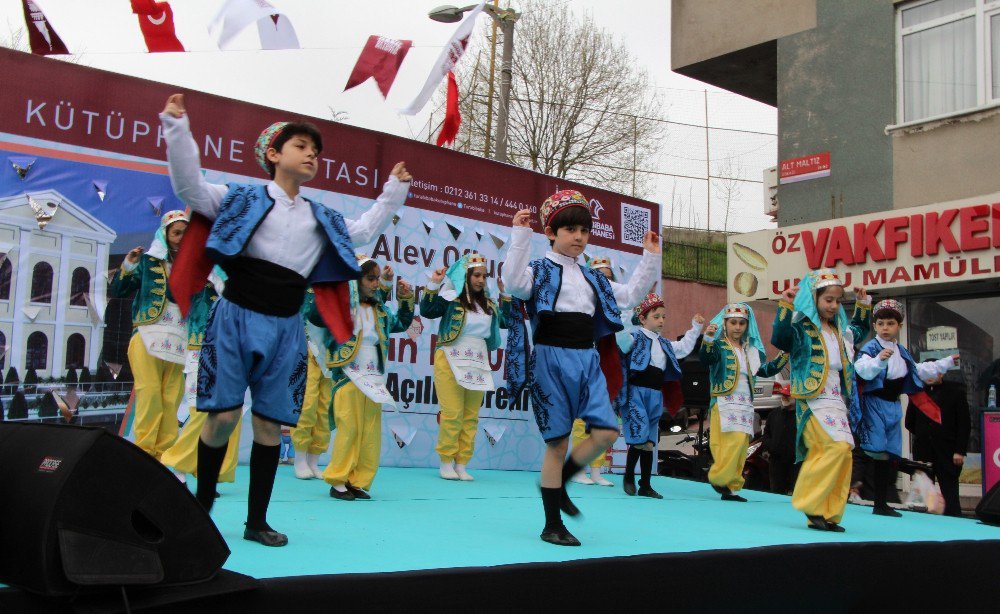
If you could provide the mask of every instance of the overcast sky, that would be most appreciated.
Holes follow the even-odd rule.
[[[206,27],[224,0],[171,0],[178,36],[189,53],[147,54],[129,0],[36,0],[70,49],[84,65],[132,75],[327,119],[333,110],[347,113],[347,124],[425,140],[430,106],[413,118],[399,115],[397,110],[411,101],[456,25],[431,22],[426,13],[447,0],[268,0],[290,18],[303,48],[299,50],[260,51],[255,27],[248,28],[237,40],[233,50],[219,51]],[[718,161],[732,156],[744,177],[760,182],[762,168],[776,164],[776,109],[702,84],[670,71],[670,3],[666,0],[545,0],[545,5],[568,5],[575,11],[588,13],[627,46],[639,65],[647,69],[665,101],[663,119],[674,122],[704,125],[706,88],[710,126],[767,133],[762,135],[710,130],[709,155],[713,173],[718,174]],[[412,40],[413,44],[386,102],[371,81],[344,93],[343,87],[360,51],[370,33]],[[640,167],[663,173],[705,177],[706,168],[705,130],[670,123],[661,159],[642,161]],[[664,223],[705,226],[706,181],[657,175],[652,199],[665,205]],[[730,220],[730,230],[747,231],[774,226],[762,211],[763,195],[761,183],[741,183],[739,201]],[[0,0],[5,32],[24,27],[20,0]],[[713,191],[712,228],[722,228],[721,192]],[[677,198],[682,203],[671,211],[670,203]]]

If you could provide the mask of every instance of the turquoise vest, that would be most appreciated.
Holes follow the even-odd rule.
[[[452,344],[461,336],[465,323],[466,311],[459,300],[448,301],[439,296],[437,289],[433,291],[424,289],[419,306],[420,316],[429,319],[440,319],[437,341],[437,347],[444,347]],[[497,302],[488,300],[492,312],[490,336],[486,340],[487,349],[494,352],[500,345],[500,329],[507,329],[505,314],[509,312],[509,306],[503,310]],[[510,297],[501,297],[501,302],[510,302]]]
[[[739,367],[736,354],[729,340],[723,336],[711,341],[704,339],[700,351],[700,360],[709,367],[710,392],[712,397],[725,396],[733,391],[738,383]],[[765,354],[753,347],[747,347],[745,351],[757,351],[760,359],[760,366],[755,373],[748,373],[750,392],[752,398],[756,377],[772,377],[781,371],[789,361],[788,353],[781,352],[772,361],[768,362]]]

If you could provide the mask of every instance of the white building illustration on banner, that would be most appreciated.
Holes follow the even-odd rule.
[[[39,377],[62,377],[69,368],[96,370],[100,355],[107,284],[104,275],[108,268],[110,246],[117,236],[113,230],[53,189],[0,199],[0,344],[4,352],[0,365],[4,371],[12,365],[23,378],[28,369],[35,368]]]

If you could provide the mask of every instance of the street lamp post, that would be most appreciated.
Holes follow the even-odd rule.
[[[501,60],[501,77],[500,100],[495,131],[496,150],[494,154],[494,159],[507,162],[507,140],[509,118],[510,94],[512,79],[513,34],[515,23],[521,15],[512,9],[503,9],[487,4],[483,10],[492,17],[500,29],[503,37],[503,46]],[[432,9],[429,13],[429,17],[433,20],[446,23],[453,23],[461,20],[464,13],[478,6],[472,5],[461,8],[447,5]]]

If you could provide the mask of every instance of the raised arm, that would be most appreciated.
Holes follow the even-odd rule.
[[[943,375],[950,369],[955,366],[955,362],[958,355],[951,355],[937,361],[916,363],[917,371],[918,375],[922,381],[931,380]]]
[[[439,295],[446,269],[442,267],[433,271],[429,282],[425,287],[420,300],[419,307],[421,317],[432,319],[443,317],[449,302]]]
[[[642,301],[659,278],[662,269],[661,250],[659,235],[651,231],[646,233],[644,240],[644,252],[639,264],[629,279],[625,284],[612,283],[612,288],[619,308],[623,310],[632,309]]]
[[[862,343],[871,331],[871,327],[872,305],[871,298],[866,292],[864,288],[859,287],[855,289],[857,296],[855,307],[851,322],[849,326],[852,330],[855,345]]]
[[[707,365],[713,365],[721,360],[721,349],[719,346],[719,340],[714,337],[719,332],[714,325],[710,324],[706,330],[699,353],[699,357],[702,362]]]
[[[398,309],[394,314],[391,309],[386,308],[389,318],[388,329],[387,334],[405,332],[411,325],[414,315],[414,295],[412,286],[400,278],[397,284],[397,290],[396,294]]]
[[[785,291],[776,311],[774,322],[773,321],[771,344],[777,348],[786,352],[792,352],[795,338],[795,332],[792,323],[792,317],[794,313],[794,299],[797,289],[791,289]]]
[[[770,361],[762,363],[755,376],[764,377],[772,377],[780,372],[787,364],[789,360],[789,356],[786,352],[780,351],[776,357]],[[761,359],[766,358],[766,355],[762,355]]]
[[[411,176],[402,161],[395,165],[389,178],[383,186],[383,190],[371,207],[356,219],[345,219],[347,230],[356,248],[369,244],[383,232],[390,222],[393,216],[404,204],[409,192]]]
[[[695,347],[704,325],[704,318],[697,316],[691,322],[691,327],[680,341],[670,341],[671,346],[677,359],[679,360],[691,354]]]
[[[530,244],[532,232],[529,221],[531,213],[526,209],[517,212],[514,217],[510,242],[503,268],[502,278],[505,288],[511,296],[525,301],[531,297],[533,285],[533,270],[528,266],[530,259]]]
[[[211,220],[215,219],[218,213],[220,203],[228,190],[226,186],[207,183],[202,174],[198,147],[190,131],[189,118],[184,107],[182,94],[173,94],[169,99],[163,112],[159,115],[167,148],[168,167],[172,188],[179,199],[193,210]]]

